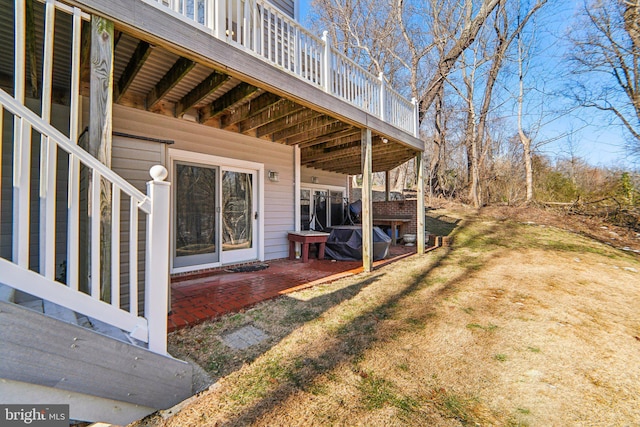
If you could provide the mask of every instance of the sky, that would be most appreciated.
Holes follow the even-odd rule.
[[[640,159],[629,158],[625,149],[626,134],[620,125],[610,116],[592,109],[579,108],[545,125],[538,134],[538,140],[556,140],[538,147],[538,152],[554,160],[576,156],[583,159],[591,165],[612,168],[640,170]],[[567,43],[563,35],[567,33],[576,8],[580,3],[576,1],[563,2],[546,16],[544,24],[549,30],[541,36],[540,42],[545,48],[541,49],[537,66],[542,77],[547,76],[546,86],[552,91],[561,90],[563,82],[554,82],[554,76],[560,73],[566,58]],[[311,0],[298,0],[300,4],[300,21],[307,26]],[[541,101],[552,105],[567,101],[549,96],[546,100]]]

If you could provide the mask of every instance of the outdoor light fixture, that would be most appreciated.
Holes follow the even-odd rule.
[[[385,144],[389,143],[388,142],[388,139],[386,138],[382,138],[382,142]]]
[[[268,173],[268,177],[270,181],[274,182],[278,182],[279,180],[279,174],[277,171],[269,170]]]
[[[312,175],[311,180],[313,184],[318,184],[319,182],[319,180],[317,176],[313,176]]]

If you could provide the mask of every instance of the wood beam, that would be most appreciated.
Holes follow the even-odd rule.
[[[385,201],[390,201],[390,195],[391,191],[390,182],[390,172],[389,170],[385,170]]]
[[[238,125],[238,132],[245,134],[254,130],[259,133],[256,129],[260,128],[264,131],[271,128],[270,124],[282,120],[286,121],[287,116],[300,112],[305,108],[292,101],[282,99],[274,104],[241,122]],[[273,127],[278,128],[278,123]]]
[[[200,123],[204,123],[223,114],[228,109],[254,95],[258,90],[260,89],[252,85],[245,83],[241,83],[235,87],[209,105],[204,107],[200,111]]]
[[[315,115],[310,115],[310,119],[298,123],[294,123],[290,126],[277,131],[272,134],[273,140],[280,141],[302,135],[307,135],[308,133],[312,133],[327,126],[336,123],[340,122],[336,119],[331,117],[319,115],[317,112]]]
[[[267,109],[271,108],[274,104],[285,101],[284,99],[277,95],[267,92],[251,100],[251,102],[244,104],[236,108],[228,114],[224,116],[221,122],[221,127],[224,129],[237,125],[246,120],[254,116]]]
[[[178,102],[176,106],[175,117],[182,117],[186,110],[187,110],[195,105],[217,90],[228,81],[230,80],[230,76],[215,71],[200,83],[187,94],[182,97]]]
[[[304,150],[304,157],[307,158],[318,155],[321,155],[340,148],[347,148],[351,146],[355,143],[359,146],[361,140],[360,129],[357,129],[357,133],[354,134],[352,130],[349,130],[349,134],[346,136],[338,136],[344,132],[335,132],[336,138],[334,139],[330,139],[322,145],[307,146]],[[373,139],[374,149],[376,145],[376,140]],[[302,147],[302,143],[297,146]]]
[[[315,149],[322,149],[334,146],[345,144],[356,141],[360,141],[361,138],[360,133],[360,129],[356,128],[351,128],[341,131],[335,132],[324,137],[314,139],[314,140],[298,144],[301,149],[305,149],[313,147]]]
[[[361,215],[362,225],[362,248],[363,266],[364,272],[371,272],[373,265],[373,226],[372,203],[372,145],[371,130],[367,128],[361,131],[362,139],[361,143],[362,181],[362,211]]]
[[[118,82],[115,88],[114,103],[117,103],[125,93],[128,88],[131,84],[151,53],[153,48],[149,43],[143,41],[138,44],[118,81]]]
[[[289,138],[284,141],[287,145],[296,145],[302,143],[307,143],[320,137],[323,137],[329,134],[334,134],[350,128],[351,128],[351,125],[337,121],[339,122],[334,122],[323,127]]]
[[[149,111],[174,87],[179,83],[181,79],[185,77],[188,72],[195,67],[196,63],[188,59],[181,57],[174,64],[171,68],[160,80],[149,93],[146,98],[146,106]]]
[[[306,163],[321,162],[334,159],[338,159],[343,158],[347,156],[360,154],[360,141],[355,141],[357,142],[352,143],[347,146],[334,149],[325,152],[321,154],[316,153],[310,154],[305,153],[301,160]]]
[[[340,156],[319,161],[308,160],[302,162],[303,165],[314,168],[352,174],[361,174],[360,161],[361,153],[354,153],[349,151]],[[382,151],[374,149],[372,160],[372,172],[380,172],[394,168],[415,156],[415,150],[407,149],[403,147],[398,147],[394,149]]]
[[[261,138],[267,136],[279,131],[293,127],[298,127],[309,120],[320,116],[322,114],[309,109],[300,109],[300,110],[258,127],[256,131],[256,137]]]

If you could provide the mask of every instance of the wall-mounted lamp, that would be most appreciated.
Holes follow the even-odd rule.
[[[312,175],[311,180],[313,184],[318,184],[319,182],[319,180],[317,176],[313,176]]]
[[[385,144],[389,143],[388,142],[388,139],[386,138],[382,138],[382,142]]]
[[[268,173],[268,177],[270,181],[274,182],[278,182],[279,180],[279,174],[277,171],[269,170]]]

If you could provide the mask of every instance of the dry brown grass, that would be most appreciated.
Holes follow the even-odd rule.
[[[462,425],[546,426],[583,425],[640,425],[640,262],[636,256],[557,228],[465,214],[466,218],[454,232],[456,245],[421,256],[414,256],[375,271],[280,298],[218,322],[201,325],[171,336],[171,350],[194,358],[220,380],[172,416],[157,414],[138,425],[176,426],[407,425],[457,426]],[[246,351],[231,351],[220,343],[219,334],[249,323],[270,333],[272,339]]]

